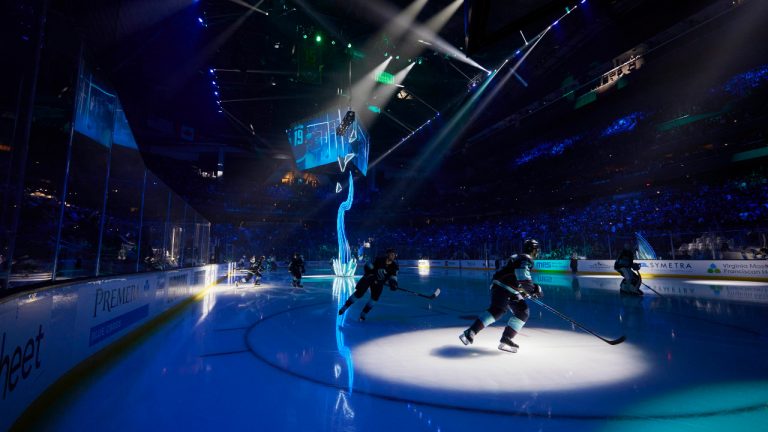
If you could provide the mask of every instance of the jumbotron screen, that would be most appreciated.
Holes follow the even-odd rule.
[[[351,161],[363,174],[367,175],[369,149],[370,147],[369,136],[357,120],[343,136],[338,136],[336,130],[347,111],[340,109],[319,114],[308,119],[295,123],[286,131],[297,166],[299,170],[305,170],[330,164],[337,164],[340,157],[343,161],[348,154],[355,154]]]

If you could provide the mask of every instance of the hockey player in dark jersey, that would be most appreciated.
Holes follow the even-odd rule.
[[[491,303],[488,309],[480,315],[471,326],[460,335],[460,339],[465,346],[473,343],[475,335],[488,326],[499,320],[509,309],[513,313],[504,330],[498,348],[501,350],[514,353],[520,347],[512,340],[525,324],[530,315],[529,308],[524,298],[530,296],[538,298],[544,296],[540,286],[533,283],[530,272],[534,265],[534,261],[539,251],[539,243],[533,239],[529,239],[524,242],[523,254],[516,254],[512,256],[507,264],[494,274],[490,289],[491,293]]]
[[[247,270],[244,265],[237,267],[243,272],[245,272],[245,277],[241,280],[235,280],[235,286],[239,287],[240,283],[248,283],[252,279],[254,279],[254,285],[258,285],[258,279],[260,278],[261,274],[260,274],[258,261],[255,255],[248,260],[249,264]],[[240,260],[243,261],[243,259]]]
[[[381,256],[376,258],[373,263],[366,264],[363,277],[357,283],[354,292],[346,301],[338,313],[341,315],[356,301],[361,298],[370,287],[371,293],[370,299],[366,304],[363,309],[359,318],[361,321],[365,321],[367,315],[381,296],[385,283],[394,291],[398,289],[397,275],[399,270],[399,266],[396,260],[397,255],[395,249],[388,249],[385,256]]]
[[[637,249],[637,245],[627,241],[614,264],[614,269],[622,275],[623,279],[620,285],[620,293],[632,295],[644,295],[640,288],[642,280],[639,272],[640,266],[634,262],[635,253]]]
[[[289,265],[288,268],[292,276],[292,287],[304,287],[301,283],[302,276],[305,272],[305,267],[304,262],[299,253],[294,253]]]
[[[258,259],[253,255],[250,260],[250,266],[247,275],[245,279],[245,283],[248,283],[252,278],[254,282],[254,286],[260,285],[260,281],[263,275],[264,268],[264,264],[265,256],[260,256]]]

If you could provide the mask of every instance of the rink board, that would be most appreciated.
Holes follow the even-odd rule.
[[[649,276],[711,278],[768,281],[768,260],[635,260],[640,266],[641,274]],[[494,262],[490,260],[398,260],[401,267],[436,268],[475,270],[494,270]],[[613,260],[587,260],[578,260],[578,274],[616,274]],[[534,270],[541,272],[571,272],[570,265],[570,260],[536,260],[534,264]],[[330,268],[328,262],[320,261],[312,261],[307,263],[307,267],[315,269]]]
[[[0,430],[7,430],[24,410],[53,383],[78,364],[157,316],[215,283],[218,273],[226,273],[226,265],[219,269],[217,264],[194,268],[107,278],[38,290],[9,297],[0,303],[0,392]]]

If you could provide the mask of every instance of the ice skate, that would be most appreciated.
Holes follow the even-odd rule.
[[[459,337],[462,343],[466,346],[472,344],[474,339],[475,334],[472,330],[468,329],[462,333]]]
[[[620,288],[620,292],[621,294],[637,296],[642,296],[643,292],[637,287],[631,285],[625,284],[621,284]]]
[[[639,290],[626,289],[622,288],[621,290],[620,288],[620,293],[623,295],[642,296],[643,296],[643,292]]]
[[[505,337],[502,337],[499,344],[498,349],[504,351],[512,353],[516,353],[518,350],[519,346],[510,339]]]

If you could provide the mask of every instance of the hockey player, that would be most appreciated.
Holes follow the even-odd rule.
[[[622,275],[623,279],[620,285],[620,293],[640,296],[644,294],[640,289],[642,279],[639,272],[640,265],[634,262],[634,257],[637,250],[637,245],[627,241],[614,264],[614,269]]]
[[[363,277],[356,283],[355,291],[346,301],[338,313],[340,315],[344,314],[349,307],[356,301],[361,298],[370,287],[371,293],[370,299],[365,305],[359,317],[360,321],[364,321],[367,315],[381,296],[385,283],[394,291],[398,289],[397,274],[399,270],[399,266],[396,260],[397,255],[395,249],[387,249],[385,256],[381,256],[376,258],[373,263],[366,264]]]
[[[242,283],[248,283],[251,279],[255,277],[258,268],[256,256],[254,255],[247,261],[250,263],[248,269],[246,270],[244,265],[242,266],[238,266],[238,268],[244,270],[246,274],[245,278],[242,281]],[[240,281],[236,280],[235,285],[237,287],[239,287]],[[254,285],[258,285],[257,281],[254,281]],[[244,255],[241,261],[244,261],[245,257]]]
[[[464,345],[472,344],[476,334],[486,327],[499,320],[509,309],[514,314],[508,321],[502,335],[498,349],[512,353],[517,352],[519,346],[512,340],[525,324],[530,315],[529,308],[524,299],[529,296],[538,298],[544,296],[540,286],[532,282],[530,270],[534,267],[534,261],[539,251],[539,243],[533,239],[529,239],[524,242],[523,253],[512,255],[508,263],[494,274],[490,289],[491,293],[491,303],[488,309],[477,317],[474,323],[458,337]]]
[[[294,253],[289,265],[288,269],[292,276],[292,287],[304,287],[301,283],[302,274],[305,274],[305,269],[304,262],[298,252]]]
[[[248,274],[245,279],[246,283],[253,279],[254,286],[260,285],[260,281],[262,277],[264,268],[263,266],[265,257],[263,255],[257,259],[255,255],[250,258],[250,266],[248,270]]]

